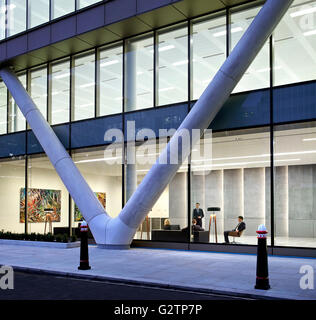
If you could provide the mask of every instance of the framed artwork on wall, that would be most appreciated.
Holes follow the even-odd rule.
[[[40,189],[30,188],[28,191],[27,200],[27,204],[28,222],[33,223],[37,223],[46,222],[46,217],[48,211],[51,217],[50,218],[52,222],[61,222],[61,191],[59,190]],[[20,223],[25,223],[25,188],[20,188]]]

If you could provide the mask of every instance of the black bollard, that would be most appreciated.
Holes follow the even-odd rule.
[[[89,265],[88,243],[88,226],[86,222],[84,221],[83,221],[80,227],[81,242],[80,255],[80,266],[77,268],[80,270],[88,270],[92,268]]]
[[[266,237],[267,232],[266,228],[264,225],[260,225],[257,232],[258,236],[257,235],[258,240],[257,255],[257,269],[256,282],[255,289],[267,290],[270,289],[268,271],[268,262],[267,241],[267,235]]]

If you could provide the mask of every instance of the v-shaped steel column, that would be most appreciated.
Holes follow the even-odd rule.
[[[176,164],[163,164],[162,158],[166,160],[171,150],[178,150],[187,157],[190,152],[190,146],[182,146],[180,137],[182,128],[191,132],[194,128],[202,131],[208,127],[256,56],[294,0],[267,0],[265,4],[217,73],[198,101],[187,116],[158,159],[120,213],[117,218],[110,218],[106,213],[51,128],[13,72],[7,68],[0,69],[0,75],[31,127],[50,160],[88,223],[97,243],[106,247],[117,248],[125,248],[129,246],[138,227],[177,172],[182,163]],[[197,141],[192,140],[193,146]]]

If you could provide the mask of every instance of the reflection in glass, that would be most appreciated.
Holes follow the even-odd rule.
[[[193,78],[193,100],[198,99],[212,79],[226,58],[226,36],[218,36],[224,32],[226,34],[226,16],[220,16],[218,17],[209,17],[206,19],[196,21],[193,25],[193,58],[192,62]]]
[[[9,132],[16,132],[20,131],[25,130],[26,126],[26,121],[22,113],[17,105],[11,95],[9,95]],[[26,89],[26,74],[23,74],[18,76],[18,77],[25,89]]]
[[[125,93],[126,108],[125,111],[129,111],[148,108],[153,106],[153,67],[154,63],[153,38],[152,33],[151,35],[139,37],[126,41],[126,67],[125,84],[126,88]]]
[[[100,50],[100,60],[98,65],[99,69],[99,111],[98,115],[103,116],[122,112],[122,83],[123,61],[123,52],[122,44],[118,46],[110,47]]]
[[[74,82],[74,120],[88,119],[94,117],[95,109],[95,54],[93,53],[91,54],[79,55],[75,57],[74,62],[73,76]]]
[[[49,21],[49,1],[47,0],[28,0],[28,7],[29,5],[28,11],[29,19],[28,23],[28,27],[31,28]]]
[[[50,79],[51,83],[51,124],[57,124],[64,123],[69,121],[69,115],[70,93],[70,60],[62,60],[64,61],[52,63]]]
[[[4,83],[2,82],[0,82],[0,134],[4,134],[7,133],[7,89]]]
[[[188,42],[187,27],[184,27],[176,29],[165,29],[158,32],[158,86],[157,90],[158,96],[158,105],[165,105],[184,101],[188,100]]]
[[[61,16],[65,15],[74,11],[75,9],[75,0],[66,0],[68,1],[62,0],[51,0],[52,2],[51,6],[52,8],[52,19],[57,18]]]
[[[8,36],[11,36],[18,33],[23,31],[26,30],[26,0],[8,0],[7,4],[7,8],[8,30]]]
[[[30,75],[31,79],[30,92],[32,98],[34,102],[41,112],[45,119],[47,118],[47,67],[45,66],[44,68],[34,69],[31,70]]]
[[[252,63],[242,78],[237,85],[233,92],[237,92],[246,91],[264,88],[269,87],[270,83],[270,76],[269,53],[269,39],[265,44]],[[258,13],[262,7],[257,7],[249,9],[232,13],[231,18],[231,24],[230,28],[231,32],[231,50],[233,49],[247,29],[252,22],[255,17]]]
[[[302,247],[316,247],[316,210],[315,206],[316,184],[316,163],[315,159],[316,149],[316,122],[306,122],[308,123],[297,124],[281,125],[275,127],[274,137],[275,169],[274,167],[275,185],[274,203],[275,239],[275,245],[281,246]]]

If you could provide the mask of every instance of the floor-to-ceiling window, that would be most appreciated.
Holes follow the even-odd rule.
[[[231,231],[239,224],[238,217],[242,216],[246,225],[246,229],[240,237],[236,237],[235,241],[242,244],[256,244],[256,232],[258,225],[265,224],[270,232],[270,139],[269,126],[256,129],[216,132],[201,141],[200,148],[192,152],[191,169],[191,210],[193,219],[193,211],[197,202],[205,213],[202,222],[202,228],[210,234],[200,242],[224,243],[224,231]],[[229,237],[230,241],[234,241],[233,237]],[[269,243],[271,234],[269,233]]]
[[[66,59],[52,63],[51,67],[50,82],[50,98],[51,102],[50,119],[51,124],[55,124],[64,123],[69,121],[70,99],[70,60]]]
[[[249,91],[257,89],[266,88],[270,86],[269,41],[268,39],[242,78],[237,85],[233,92]],[[248,28],[262,7],[255,7],[242,10],[238,7],[236,10],[232,10],[231,14],[230,35],[230,40],[231,52]]]
[[[275,245],[281,246],[302,247],[315,247],[316,245],[316,173],[316,123],[314,121],[304,123],[277,125],[274,129],[274,156],[275,160],[274,173],[275,178],[274,211],[275,241]]]
[[[77,0],[77,8],[80,9],[96,3],[101,1],[99,0]]]
[[[153,46],[154,42],[153,35],[151,32],[149,35],[133,38],[126,41],[125,66],[125,111],[130,111],[152,107],[153,107],[154,73],[154,48]]]
[[[187,24],[159,30],[158,32],[157,73],[157,106],[165,105],[189,100],[188,99],[188,29]]]
[[[193,85],[193,100],[197,100],[215,75],[226,58],[226,16],[224,12],[220,14],[214,15],[201,19],[199,19],[193,22],[192,46],[193,54],[192,62]]]
[[[25,118],[11,95],[9,95],[9,132],[16,132],[21,131],[26,129],[26,122]],[[26,89],[27,79],[26,73],[24,73],[18,76],[18,77],[24,87]]]
[[[6,24],[6,1],[4,0],[0,0],[0,40],[1,40],[5,38]]]
[[[98,81],[98,96],[99,98],[97,111],[97,115],[101,116],[119,113],[123,112],[123,47],[121,43],[113,46],[108,46],[100,49],[99,53],[98,68],[99,72]]]
[[[52,19],[57,18],[61,16],[65,15],[74,11],[75,9],[75,0],[66,0],[68,1],[62,0],[51,0],[51,7],[52,15]]]
[[[300,82],[302,81],[313,80],[316,78],[316,61],[315,57],[316,47],[316,1],[311,1],[295,0],[274,31],[274,59],[275,63],[274,68],[274,85],[281,85]]]
[[[11,36],[21,32],[25,30],[26,28],[26,0],[8,0],[7,3],[7,22],[8,24],[7,28],[8,36]]]
[[[50,1],[46,0],[28,0],[28,27],[31,28],[49,21],[49,9]]]
[[[45,119],[47,118],[47,67],[46,65],[43,67],[32,69],[31,68],[30,75],[30,85],[29,92],[34,102],[41,112]]]
[[[4,134],[7,133],[7,89],[4,83],[2,82],[0,82],[0,134]]]
[[[8,159],[0,160],[0,199],[2,204],[0,211],[0,231],[23,233],[25,229],[24,223],[25,219],[25,196],[24,192],[25,184],[25,161],[24,156],[16,159]]]
[[[74,58],[73,79],[74,95],[73,116],[73,120],[79,120],[86,119],[94,117],[95,113],[95,53],[94,51],[91,53],[79,55]]]

